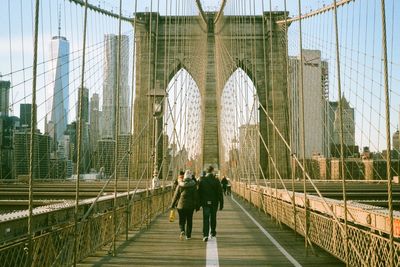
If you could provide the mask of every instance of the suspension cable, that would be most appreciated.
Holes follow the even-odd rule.
[[[344,209],[344,230],[343,235],[345,251],[345,258],[346,266],[350,265],[349,264],[348,251],[348,238],[347,231],[348,233],[347,227],[348,229],[347,222],[347,207],[346,188],[346,184],[344,156],[344,131],[343,127],[344,123],[343,122],[343,106],[341,84],[340,59],[339,48],[339,38],[337,16],[337,7],[336,0],[334,0],[334,23],[335,29],[336,51],[336,61],[337,79],[337,83],[339,103],[339,110],[340,132],[340,155],[341,169],[340,174],[342,182],[342,186]]]
[[[120,128],[120,123],[121,113],[120,102],[121,80],[121,49],[122,37],[121,28],[122,6],[122,0],[119,0],[119,9],[118,30],[118,34],[117,65],[116,90],[114,94],[114,100],[115,104],[114,108],[115,126],[114,139],[115,137],[114,156],[114,192],[113,215],[113,219],[114,233],[112,242],[113,246],[113,256],[116,256],[116,240],[118,232],[117,215],[117,195],[119,172],[118,173],[119,153],[118,155],[119,150]],[[124,91],[127,88],[123,88]]]
[[[79,122],[77,137],[77,164],[76,171],[77,175],[76,180],[75,205],[74,220],[74,229],[75,233],[74,240],[74,259],[73,263],[75,267],[78,260],[78,243],[80,239],[78,232],[78,214],[79,202],[80,180],[81,158],[82,132],[83,122],[84,121],[83,114],[83,102],[84,92],[85,70],[86,43],[87,29],[87,0],[85,0],[84,14],[83,37],[82,59],[81,76],[81,84],[79,92],[79,99],[78,103],[79,107],[78,118],[78,124]]]
[[[302,30],[302,22],[301,11],[302,13],[301,4],[301,0],[298,0],[299,27],[299,35],[300,57],[300,67],[299,65],[300,79],[299,83],[300,91],[300,116],[301,140],[302,160],[304,169],[302,173],[303,173],[303,185],[304,197],[305,205],[304,203],[305,221],[305,231],[306,241],[308,238],[308,203],[307,196],[306,179],[307,167],[306,169],[305,146],[305,121],[304,114],[305,116],[304,107],[304,99],[303,68],[304,64],[303,51],[303,46],[302,41],[303,43]],[[307,242],[304,243],[307,250],[307,246],[308,248]]]
[[[135,81],[134,77],[136,62],[135,63],[136,57],[136,24],[137,20],[135,18],[132,25],[134,30],[133,39],[133,55],[132,64],[131,93],[130,106],[131,106],[129,119],[130,123],[129,136],[128,148],[129,152],[128,163],[128,175],[127,192],[130,192],[131,182],[131,165],[133,145],[133,137],[132,133],[134,129],[134,107],[133,109],[135,86]],[[127,195],[126,220],[125,239],[128,240],[129,236],[129,229],[131,212],[130,197],[128,193]],[[135,6],[134,13],[136,17],[137,11],[137,0],[135,0]]]
[[[386,147],[387,151],[386,156],[386,170],[388,193],[389,220],[390,233],[389,242],[389,263],[391,267],[395,266],[395,261],[394,236],[394,232],[393,209],[392,190],[391,159],[390,124],[390,112],[389,108],[390,104],[389,93],[388,70],[387,49],[386,23],[385,6],[385,0],[381,0],[381,14],[382,36],[382,50],[384,73],[383,72],[385,100],[386,134]]]
[[[34,39],[33,70],[32,93],[32,106],[31,123],[30,144],[29,167],[29,206],[28,229],[28,263],[31,264],[33,263],[33,203],[33,181],[35,170],[35,155],[34,151],[36,143],[35,141],[36,129],[36,82],[37,68],[38,46],[38,38],[39,16],[39,11],[40,5],[39,0],[35,0],[34,33]]]

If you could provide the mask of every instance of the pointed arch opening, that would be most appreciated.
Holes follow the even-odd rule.
[[[202,150],[201,138],[202,134],[201,106],[200,92],[197,84],[190,73],[184,68],[180,68],[170,80],[166,89],[167,95],[166,107],[164,117],[165,126],[164,131],[167,136],[169,154],[173,163],[174,170],[189,168],[197,172],[200,171],[200,162]]]
[[[235,70],[227,81],[221,95],[221,105],[220,134],[222,142],[221,152],[222,158],[227,171],[227,175],[234,177],[238,175],[242,176],[244,174],[257,177],[259,176],[259,148],[260,144],[259,131],[259,103],[256,88],[252,80],[241,67]]]

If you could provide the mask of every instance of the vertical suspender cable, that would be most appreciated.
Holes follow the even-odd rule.
[[[263,43],[263,48],[264,56],[263,54],[264,82],[264,86],[266,87],[265,102],[265,106],[264,108],[266,112],[266,117],[268,117],[269,116],[268,99],[269,94],[267,86],[267,74],[268,76],[267,67],[267,55],[266,34],[265,24],[264,5],[264,0],[262,0],[262,21]],[[267,153],[266,157],[267,163],[266,173],[265,175],[268,179],[272,178],[270,176],[270,159],[269,161],[270,154],[269,152],[265,152]],[[267,145],[270,145],[270,136],[269,134],[270,130],[268,125],[269,123],[267,118],[265,118],[266,128],[267,141]],[[269,195],[270,200],[272,203],[272,198],[270,194]],[[260,118],[260,126],[261,124],[261,116]],[[270,184],[269,186],[272,188]],[[267,195],[267,199],[268,201],[268,197]],[[263,107],[260,108],[263,109]]]
[[[151,78],[151,74],[154,70],[152,63],[155,57],[153,56],[155,52],[153,49],[153,0],[151,0],[150,6],[149,25],[149,40],[148,55],[149,53],[148,60],[148,67],[149,85],[147,89],[149,97],[151,94],[152,89],[155,95],[155,80]],[[149,142],[150,146],[147,147],[148,151],[148,155],[153,155],[152,162],[147,162],[147,168],[148,172],[147,179],[148,186],[147,184],[146,199],[146,226],[150,225],[151,211],[150,192],[149,190],[151,186],[151,181],[153,170],[153,166],[155,154],[153,151],[155,150],[155,142],[152,148],[151,144],[155,141],[151,139],[152,136],[149,132]],[[151,129],[152,132],[155,132],[155,128],[154,111],[156,97],[154,96],[148,100],[148,110],[152,120]],[[158,49],[155,46],[154,49]]]
[[[36,96],[37,76],[38,38],[39,11],[39,0],[35,0],[34,35],[34,41],[33,68],[32,91],[32,111],[31,117],[30,150],[30,154],[29,177],[29,206],[28,229],[28,253],[27,266],[33,265],[33,228],[33,186],[34,164],[34,150],[35,144],[34,139],[36,128]]]
[[[349,266],[348,253],[347,216],[347,207],[346,188],[346,184],[344,154],[344,138],[343,107],[342,97],[341,82],[340,59],[339,42],[339,38],[337,18],[337,5],[336,0],[334,0],[334,21],[335,33],[336,55],[336,63],[337,79],[338,87],[339,109],[340,135],[340,174],[342,182],[343,197],[344,207],[345,212],[344,213],[344,231],[343,235],[345,250],[345,258],[346,266]]]
[[[118,31],[118,39],[117,62],[117,82],[116,91],[114,95],[115,99],[114,98],[115,107],[114,105],[115,121],[115,135],[114,158],[114,194],[113,217],[114,230],[113,241],[113,256],[117,255],[116,254],[116,238],[118,229],[116,209],[117,207],[117,197],[118,175],[118,163],[119,165],[118,156],[119,135],[120,131],[120,101],[121,73],[121,43],[122,39],[121,28],[122,6],[122,0],[119,0],[119,8]]]
[[[272,113],[272,120],[274,120],[275,108],[274,86],[275,86],[274,81],[274,75],[275,75],[274,71],[273,46],[274,46],[273,41],[273,37],[274,35],[272,25],[272,2],[273,1],[269,0],[269,33],[270,55],[270,63],[271,79]],[[275,216],[276,222],[278,222],[277,197],[277,182],[276,171],[277,173],[276,167],[273,173],[274,173],[274,198],[273,196],[274,202],[274,206]],[[276,160],[276,140],[275,135],[276,137],[275,128],[272,134],[272,140],[273,144],[272,151],[273,155],[272,157],[270,153],[271,162]],[[270,151],[271,153],[271,149],[269,149]]]
[[[79,240],[78,219],[79,200],[80,174],[81,156],[82,134],[83,119],[82,117],[83,113],[84,81],[85,68],[86,46],[87,24],[87,0],[85,2],[83,33],[82,63],[81,72],[81,80],[79,93],[78,100],[79,109],[78,114],[78,121],[77,144],[77,164],[76,171],[77,175],[76,182],[75,200],[74,221],[74,258],[73,263],[75,267],[78,260],[78,244]]]
[[[388,72],[387,46],[386,27],[385,2],[385,0],[381,0],[381,8],[382,30],[382,51],[384,70],[384,85],[385,97],[386,131],[386,141],[387,151],[386,155],[387,167],[386,171],[387,173],[388,198],[389,216],[390,224],[389,259],[389,263],[391,267],[394,266],[394,236],[393,221],[392,188],[391,167],[390,148],[391,150],[390,133],[390,112],[389,108],[390,102],[389,95]]]
[[[273,1],[269,0],[270,12],[269,18],[270,20],[270,59],[271,67],[270,65],[271,71],[271,85],[272,91],[275,90],[275,86],[274,79],[275,73],[274,68],[273,49],[274,44],[273,43],[273,39],[274,33],[272,27],[272,2]],[[275,201],[275,217],[277,221],[277,223],[280,223],[278,217],[279,216],[278,211],[277,182],[277,177],[279,170],[278,171],[278,166],[275,166],[274,175],[274,183],[275,191],[274,189]],[[273,161],[276,161],[277,157],[276,150],[277,143],[276,132],[274,132],[278,129],[274,129],[273,136],[272,134],[273,144]],[[272,93],[272,100],[273,120],[275,119],[275,109],[276,105],[275,100],[275,93]],[[275,37],[278,38],[278,32]]]
[[[288,115],[289,127],[289,140],[290,158],[291,162],[290,163],[294,162],[293,153],[293,139],[292,141],[293,124],[291,123],[292,97],[292,93],[290,89],[289,82],[289,65],[288,42],[288,25],[287,18],[288,20],[287,11],[287,0],[284,0],[284,11],[285,39],[286,67],[287,85],[288,107],[289,113],[288,111],[289,117]],[[294,170],[295,170],[292,165],[291,172],[290,171],[291,175],[292,197],[293,211],[294,229],[296,233],[297,230],[296,209],[294,180],[295,176]]]
[[[137,4],[137,0],[135,0],[135,11],[134,9],[135,18],[133,22],[133,28],[134,32],[133,32],[132,65],[132,77],[131,81],[132,85],[130,105],[131,106],[130,113],[130,120],[129,143],[128,166],[128,170],[127,193],[128,191],[127,197],[127,201],[126,224],[126,240],[128,240],[129,223],[130,217],[130,197],[129,193],[130,191],[131,169],[131,165],[133,145],[133,126],[134,124],[133,120],[134,114],[134,108],[133,106],[134,102],[134,98],[135,78],[134,80],[135,72],[135,62],[136,56],[135,58],[136,42],[136,24]],[[133,199],[133,194],[132,197]]]
[[[148,83],[147,94],[149,97],[153,86],[153,91],[155,84],[151,77],[152,65],[151,67],[152,57],[152,45],[153,17],[152,19],[153,11],[153,1],[151,0],[150,3],[150,12],[148,18],[149,18],[148,37],[148,77],[149,75]],[[147,137],[147,141],[146,154],[151,155],[153,150],[152,145],[151,131],[154,132],[154,122],[149,124],[149,133]],[[151,171],[152,169],[148,161],[146,164],[147,173],[146,182],[147,183],[146,188],[147,189],[146,196],[146,212],[148,212],[148,202],[147,200],[149,196],[149,192],[148,191],[150,187]],[[148,97],[147,104],[148,102],[148,108],[147,106],[148,112],[149,120],[150,122],[150,117],[153,113],[154,102],[154,98]],[[148,223],[147,219],[149,214],[146,214],[146,224]],[[150,101],[153,100],[153,103]]]
[[[168,3],[166,0],[165,5],[165,16],[163,24],[164,26],[163,32],[164,31],[163,41],[164,47],[164,58],[163,62],[164,66],[169,66],[168,62],[170,61],[168,57],[169,53],[169,49],[167,49],[169,42],[169,35],[167,31],[168,23]],[[176,168],[170,166],[174,166],[173,156],[169,163],[169,168],[163,170],[163,176],[162,187],[164,188],[165,181],[169,175],[170,170],[172,167],[172,177],[177,177],[176,172]],[[167,154],[169,141],[169,137],[164,139],[163,146],[163,157],[165,161],[167,158]],[[165,90],[167,91],[168,84],[169,80],[168,74],[168,68],[164,72],[163,78]],[[171,111],[165,119],[165,123],[163,124],[163,128],[164,132],[167,132],[169,120],[172,113]],[[164,107],[168,110],[169,102],[168,96],[166,91],[165,97],[165,103]],[[163,112],[166,113],[168,112]]]
[[[257,197],[262,205],[264,205],[262,192],[259,181],[260,177],[260,164],[260,160],[259,151],[256,150],[261,146],[261,142],[254,139],[252,145],[253,143],[252,149],[254,150],[254,154],[259,156],[256,156],[256,163],[254,169],[255,177],[254,177],[257,187]],[[256,40],[256,5],[255,0],[253,0],[253,25],[252,52],[253,50],[251,61],[252,59],[252,72],[254,72],[253,83],[254,88],[258,81],[258,75],[257,77],[256,66],[257,52],[256,45],[257,47]],[[254,105],[258,102],[256,92],[257,91],[252,91],[253,99],[253,106],[251,112],[252,116],[254,112],[254,123],[257,124],[258,120],[258,115],[255,110],[256,106]],[[260,128],[258,125],[258,133],[256,136],[256,138],[260,139],[258,135],[260,135]]]
[[[154,121],[155,125],[154,127],[155,135],[154,142],[155,140],[154,147],[154,167],[153,172],[154,170],[153,176],[157,175],[157,179],[158,177],[159,179],[160,175],[159,169],[161,169],[161,166],[158,166],[158,143],[159,139],[158,134],[158,122],[159,118],[156,116]],[[156,89],[157,73],[156,69],[158,56],[158,38],[159,16],[160,18],[159,9],[159,0],[157,2],[157,13],[155,29],[156,33],[155,34],[155,44],[154,55],[155,53],[154,60],[154,83],[155,87],[153,88],[154,90],[154,94],[156,94]],[[154,101],[158,101],[155,96],[154,97]],[[161,104],[159,103],[153,103],[153,105],[156,104]],[[163,102],[163,98],[161,102],[162,104]],[[162,88],[157,88],[160,89]],[[162,114],[161,117],[162,119]]]
[[[300,116],[301,120],[300,124],[301,128],[301,139],[302,161],[304,170],[303,171],[303,180],[304,202],[305,221],[304,225],[305,245],[306,249],[308,246],[307,239],[308,241],[308,215],[307,217],[308,209],[307,193],[306,182],[306,173],[307,169],[305,155],[305,131],[304,126],[305,128],[304,115],[305,115],[304,110],[304,103],[303,80],[303,61],[302,38],[302,28],[301,5],[301,0],[298,0],[299,27],[299,35],[300,57],[300,63],[299,70],[300,74],[299,79],[300,98],[301,102],[300,107],[301,107]]]

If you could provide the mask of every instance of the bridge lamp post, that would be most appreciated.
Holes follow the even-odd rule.
[[[161,127],[159,130],[158,122],[161,117],[162,119],[163,109],[163,101],[165,96],[165,92],[158,87],[152,91],[147,95],[152,98],[153,107],[154,129],[154,151],[153,172],[153,177],[159,177],[158,168],[158,160],[159,145],[157,142],[158,137],[161,133]]]

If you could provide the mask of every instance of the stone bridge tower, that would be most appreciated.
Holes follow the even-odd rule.
[[[265,13],[261,16],[253,16],[242,19],[245,23],[235,24],[235,17],[225,16],[217,16],[217,13],[204,13],[200,16],[185,17],[185,23],[180,23],[181,17],[167,17],[148,12],[136,14],[135,33],[136,96],[134,104],[134,138],[132,150],[133,154],[133,177],[138,178],[142,175],[146,178],[151,176],[152,168],[153,126],[154,122],[151,102],[156,91],[165,91],[168,84],[177,72],[183,68],[191,75],[200,90],[201,100],[201,113],[203,125],[201,142],[202,152],[202,166],[212,164],[218,167],[222,161],[220,126],[221,96],[225,85],[231,75],[239,68],[243,69],[253,82],[256,88],[260,104],[260,162],[261,168],[266,177],[271,177],[273,170],[270,158],[263,144],[267,146],[272,158],[283,177],[289,177],[289,153],[274,127],[278,129],[281,135],[288,141],[288,128],[286,61],[285,29],[275,21],[283,19],[284,12]],[[165,143],[159,142],[157,159],[160,165],[162,160],[162,150],[166,148]],[[274,125],[270,121],[262,110],[266,110]],[[160,133],[162,127],[156,127]]]

